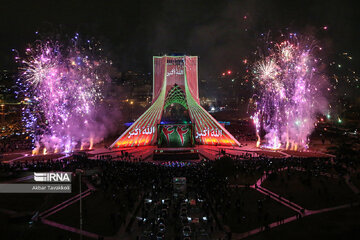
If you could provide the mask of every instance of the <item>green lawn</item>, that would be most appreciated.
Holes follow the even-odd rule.
[[[243,188],[243,189],[234,190],[230,196],[232,204],[231,206],[226,208],[226,212],[223,221],[225,225],[229,226],[232,232],[242,233],[261,226],[266,222],[270,223],[276,221],[278,217],[284,218],[289,217],[295,215],[295,212],[262,194],[252,189],[247,189]],[[237,208],[235,203],[237,199],[240,199],[240,208]],[[259,210],[258,205],[258,200],[262,201],[262,210]],[[265,222],[264,218],[267,212],[269,216]]]
[[[332,212],[323,213],[306,217],[298,221],[293,222],[274,228],[267,232],[263,232],[245,239],[254,240],[286,240],[290,239],[295,240],[311,239],[324,240],[355,240],[359,239],[360,233],[360,207],[337,210]]]
[[[276,193],[281,195],[307,209],[318,209],[335,206],[356,201],[357,197],[346,184],[344,180],[340,178],[337,179],[324,176],[317,176],[307,177],[306,172],[299,172],[294,170],[289,174],[285,171],[280,173],[276,176],[271,176],[263,182],[262,186]]]

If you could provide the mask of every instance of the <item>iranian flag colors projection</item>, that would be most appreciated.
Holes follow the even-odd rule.
[[[198,86],[198,60],[197,56],[155,56],[153,59],[153,99],[152,104],[148,110],[143,114],[110,146],[113,147],[123,147],[138,146],[155,145],[159,139],[162,143],[167,139],[164,134],[164,127],[159,128],[157,127],[161,120],[164,109],[174,103],[181,104],[184,108],[188,110],[194,129],[189,128],[191,135],[190,139],[195,139],[196,144],[240,146],[236,139],[208,113],[205,109],[200,106]],[[182,128],[178,129],[180,125],[173,125],[173,128],[169,127],[169,131],[182,131]],[[181,144],[180,146],[185,147],[184,143],[179,136]]]
[[[161,147],[191,147],[194,145],[194,141],[192,132],[192,125],[186,124],[172,124],[170,125],[159,125],[159,129],[158,134],[159,132],[158,146]]]

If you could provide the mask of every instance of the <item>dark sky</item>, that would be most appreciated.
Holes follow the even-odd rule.
[[[157,1],[153,0],[107,1],[68,1],[64,0],[28,1],[21,3],[13,0],[7,1],[2,0],[0,4],[1,13],[0,18],[1,39],[0,50],[0,69],[9,68],[12,60],[11,49],[15,48],[22,52],[25,47],[25,43],[34,41],[36,31],[46,32],[50,29],[55,29],[60,27],[70,34],[77,31],[84,36],[93,36],[101,40],[114,59],[117,67],[121,70],[131,69],[145,71],[151,71],[152,56],[163,53],[178,52],[200,56],[200,70],[204,75],[213,74],[228,68],[236,69],[244,57],[248,57],[256,48],[257,40],[262,32],[286,30],[315,35],[325,47],[329,55],[339,52],[348,51],[354,54],[355,60],[359,56],[360,30],[360,23],[359,8],[355,6],[355,1],[310,0],[289,0],[285,1],[247,0],[242,1],[222,0],[218,1],[176,0],[167,0]],[[322,26],[329,26],[327,31],[321,30]]]

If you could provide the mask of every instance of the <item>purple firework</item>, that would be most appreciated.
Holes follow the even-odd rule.
[[[24,58],[20,58],[20,75],[18,82],[27,101],[26,107],[23,110],[23,119],[28,130],[31,134],[35,146],[34,153],[38,151],[41,145],[46,150],[70,152],[78,143],[82,148],[85,142],[91,145],[94,137],[94,118],[98,103],[102,101],[103,97],[103,90],[109,79],[108,72],[111,62],[101,56],[101,48],[98,42],[91,43],[89,40],[84,45],[81,41],[77,33],[68,43],[61,44],[57,41],[48,39],[43,41],[37,41],[26,50]]]
[[[298,39],[295,34],[289,34],[289,37],[280,43],[269,42],[266,53],[254,66],[253,72],[255,87],[258,93],[258,98],[256,102],[256,112],[252,117],[256,126],[258,138],[257,146],[259,146],[261,141],[260,136],[261,129],[264,130],[265,134],[263,147],[275,149],[283,148],[295,150],[299,147],[304,148],[308,147],[308,138],[314,128],[317,112],[325,112],[327,107],[326,100],[322,93],[326,80],[325,76],[318,70],[321,63],[321,59],[316,57],[316,53],[321,50],[315,43],[307,38]]]

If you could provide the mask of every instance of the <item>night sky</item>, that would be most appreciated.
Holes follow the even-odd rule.
[[[288,31],[314,35],[325,48],[329,59],[334,55],[346,51],[353,53],[355,63],[359,56],[360,30],[360,19],[359,8],[355,7],[355,1],[334,1],[330,0],[310,1],[305,0],[277,1],[254,0],[240,1],[223,0],[219,1],[196,1],[174,0],[152,1],[147,0],[115,1],[27,1],[23,3],[19,1],[1,1],[0,30],[1,28],[0,65],[1,69],[11,68],[13,60],[11,51],[13,47],[22,53],[27,43],[35,40],[37,31],[42,33],[58,29],[71,35],[76,32],[86,37],[95,37],[102,42],[119,70],[151,71],[152,55],[178,52],[200,56],[200,73],[204,76],[215,74],[229,68],[236,70],[244,58],[251,58],[252,54],[256,48],[260,34],[269,32]],[[324,26],[329,28],[323,31]]]

